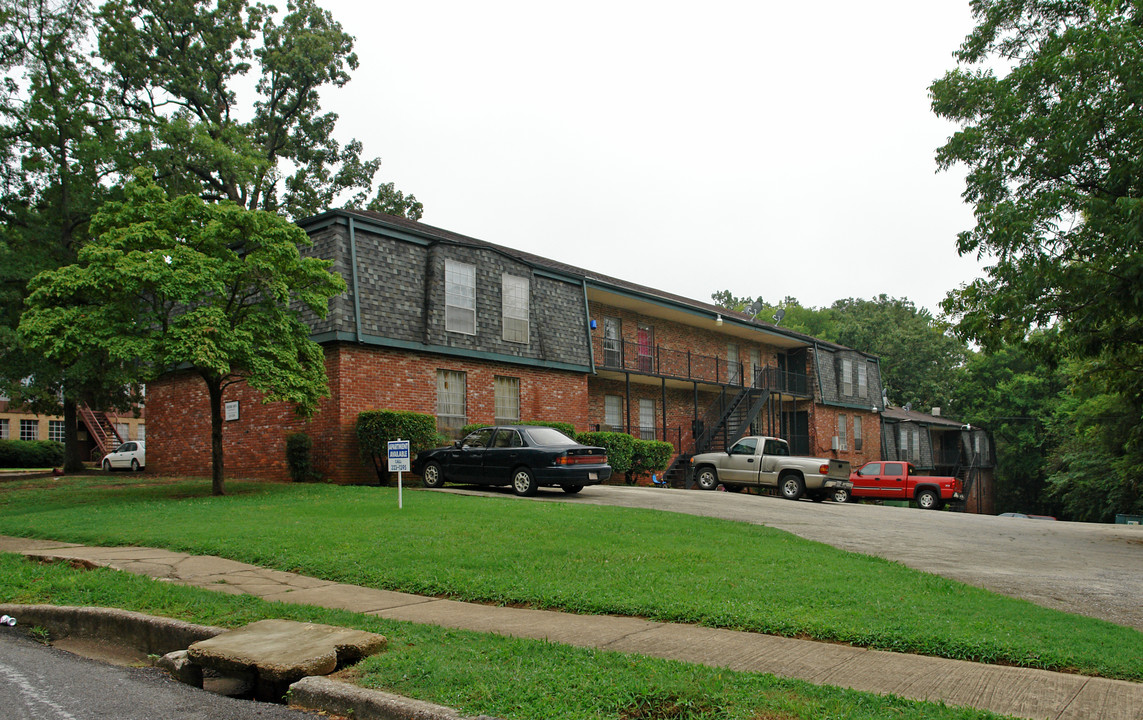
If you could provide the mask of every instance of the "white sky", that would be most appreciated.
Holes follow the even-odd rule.
[[[338,138],[362,140],[366,156],[382,156],[381,178],[425,204],[425,223],[704,301],[718,289],[777,302],[788,294],[815,308],[845,297],[904,296],[934,312],[947,291],[980,275],[980,262],[956,255],[955,234],[974,225],[970,207],[962,203],[963,172],[935,173],[934,152],[956,128],[932,115],[926,87],[955,65],[951,55],[973,26],[968,0],[826,0],[819,3],[626,1],[569,3],[427,0],[398,3],[322,0],[354,37],[361,65],[345,89],[324,93],[324,108],[340,113]]]

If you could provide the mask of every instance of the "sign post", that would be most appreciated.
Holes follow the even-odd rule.
[[[402,477],[403,471],[411,471],[410,456],[410,440],[399,440],[387,442],[388,468],[389,472],[398,472],[398,499],[399,509],[403,509],[403,496]]]

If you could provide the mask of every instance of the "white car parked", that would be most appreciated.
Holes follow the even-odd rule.
[[[145,441],[130,441],[124,443],[103,458],[102,463],[103,470],[108,471],[117,468],[129,468],[135,472],[146,465],[145,452]]]

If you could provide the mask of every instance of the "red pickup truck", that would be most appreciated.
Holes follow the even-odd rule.
[[[915,468],[909,463],[901,461],[875,461],[867,463],[849,476],[853,486],[844,500],[840,497],[844,490],[835,490],[833,496],[835,500],[845,502],[851,498],[870,498],[904,500],[915,500],[920,509],[940,509],[946,502],[964,500],[963,487],[960,480],[953,477],[915,475]]]

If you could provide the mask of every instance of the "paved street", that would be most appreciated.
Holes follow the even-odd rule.
[[[175,682],[160,670],[120,667],[90,660],[32,641],[15,630],[0,627],[0,716],[8,720],[152,720],[159,718],[165,720],[314,720],[318,715],[288,709],[282,706],[231,699]]]
[[[574,497],[557,490],[543,490],[536,499],[654,509],[767,525],[842,549],[877,556],[1048,607],[1107,620],[1143,630],[1143,526],[1040,521],[861,504],[816,503],[735,493],[615,486],[591,486]],[[507,489],[474,490],[450,487],[447,491],[513,497]]]

